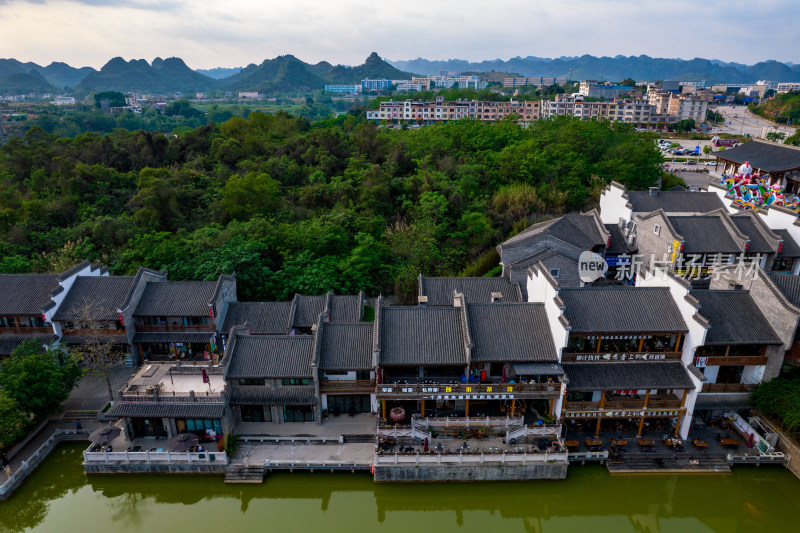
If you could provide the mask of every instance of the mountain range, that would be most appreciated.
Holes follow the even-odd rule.
[[[357,84],[364,78],[393,79],[409,79],[412,72],[421,75],[436,75],[442,71],[509,72],[525,76],[570,77],[574,80],[597,79],[614,81],[629,77],[639,81],[676,79],[714,82],[751,83],[760,80],[785,81],[800,81],[800,65],[782,63],[771,60],[751,65],[698,58],[689,60],[635,56],[597,57],[588,55],[571,57],[545,58],[531,56],[473,62],[458,59],[442,60],[417,59],[402,61],[385,61],[374,52],[359,66],[333,65],[325,61],[314,64],[306,63],[291,55],[280,56],[241,68],[191,69],[179,58],[156,58],[150,63],[142,59],[125,60],[119,57],[113,58],[98,71],[90,67],[77,68],[56,61],[44,67],[30,62],[24,63],[14,59],[0,59],[0,94],[60,92],[68,89],[84,93],[109,90],[165,93],[221,90],[259,92],[270,95],[293,91],[306,91],[323,88],[325,84]]]
[[[635,56],[596,57],[589,55],[576,57],[542,58],[533,56],[512,58],[508,60],[497,59],[477,62],[455,59],[435,61],[421,58],[403,61],[388,61],[394,66],[402,70],[416,72],[426,75],[436,75],[445,70],[489,72],[493,71],[518,73],[523,76],[570,77],[574,80],[597,79],[616,81],[629,77],[639,81],[677,80],[737,83],[751,83],[760,80],[783,81],[800,81],[800,65],[789,65],[772,60],[761,62],[751,66],[699,58],[688,60],[649,57],[645,55]]]
[[[353,67],[322,62],[315,64],[306,63],[291,55],[284,55],[242,68],[228,69],[192,70],[179,58],[156,58],[150,63],[143,59],[126,60],[120,57],[112,58],[99,71],[88,67],[76,69],[63,63],[53,63],[46,68],[33,63],[23,63],[13,59],[0,59],[0,94],[58,92],[68,86],[79,92],[119,91],[124,92],[135,90],[158,93],[191,92],[216,90],[258,92],[270,94],[321,89],[327,84],[337,83],[358,84],[364,78],[408,79],[411,75],[397,69],[381,59],[376,53],[372,53],[363,64]]]

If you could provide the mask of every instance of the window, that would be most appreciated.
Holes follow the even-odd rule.
[[[263,406],[253,405],[242,405],[241,408],[241,418],[242,422],[265,422],[264,411]]]
[[[265,380],[262,378],[246,378],[242,379],[239,379],[239,386],[262,386],[265,384]]]
[[[284,418],[285,422],[313,422],[313,410],[312,406],[284,406]]]
[[[291,378],[293,379],[283,379],[281,383],[285,386],[294,385],[308,385],[310,381],[309,379]]]
[[[554,278],[558,278],[560,273],[560,269],[558,268],[552,268],[554,269],[550,269],[550,275]]]
[[[655,235],[660,235],[661,226],[659,224],[655,224],[654,226],[654,230],[653,230]]]

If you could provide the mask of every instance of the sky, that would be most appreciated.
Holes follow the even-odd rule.
[[[769,59],[800,64],[800,33],[795,29],[800,17],[800,0],[497,0],[214,0],[0,0],[0,56],[47,65],[53,61],[98,68],[117,55],[128,59],[181,56],[191,68],[236,67],[289,53],[307,62],[329,61],[334,64],[360,64],[373,50],[386,59],[463,59],[474,61],[521,56],[556,57],[589,54],[597,56],[634,55],[689,59],[697,57],[750,64]]]

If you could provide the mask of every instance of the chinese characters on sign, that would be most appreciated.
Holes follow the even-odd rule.
[[[640,410],[632,409],[627,410],[579,411],[572,411],[566,410],[561,414],[565,418],[589,418],[608,417],[629,418],[652,417],[656,418],[663,417],[676,417],[680,415],[683,410],[658,410],[642,409]]]
[[[584,362],[605,361],[662,361],[666,359],[666,354],[660,353],[614,353],[616,354],[607,353],[605,354],[579,354],[575,356],[575,360]]]
[[[670,247],[672,251],[659,259],[652,253],[648,262],[642,254],[621,254],[615,259],[614,264],[617,268],[614,279],[621,280],[630,280],[638,276],[642,267],[647,266],[649,271],[654,273],[658,272],[664,275],[672,267],[675,274],[688,278],[694,278],[711,275],[715,279],[719,279],[721,272],[720,267],[733,267],[732,275],[741,281],[756,276],[756,267],[761,261],[761,254],[744,255],[746,253],[734,254],[685,254],[680,251],[681,247],[679,241],[674,241]]]

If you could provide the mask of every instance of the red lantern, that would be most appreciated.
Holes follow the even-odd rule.
[[[123,326],[125,325],[122,313],[118,314],[119,321]]]

